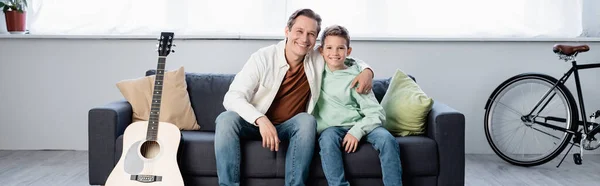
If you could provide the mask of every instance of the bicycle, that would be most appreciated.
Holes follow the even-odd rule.
[[[595,120],[600,114],[600,109],[589,116],[590,121],[587,120],[579,76],[579,70],[599,68],[600,63],[584,64],[577,64],[576,55],[590,50],[589,45],[565,45],[555,44],[552,51],[562,60],[566,62],[571,61],[572,67],[559,79],[543,73],[522,73],[509,78],[496,87],[485,104],[485,132],[488,143],[496,154],[502,159],[514,165],[529,167],[544,164],[554,159],[571,143],[571,146],[557,166],[559,167],[574,146],[579,147],[579,152],[573,154],[574,163],[581,166],[583,150],[594,150],[600,147],[600,141],[594,137],[600,130],[600,126]],[[576,90],[579,106],[578,106],[570,90],[564,84],[572,74],[575,79]],[[510,139],[503,142],[502,137],[509,137],[522,133],[517,129],[525,129],[522,139]],[[510,115],[515,116],[514,120],[497,121],[496,119]],[[516,131],[508,131],[505,127],[511,124],[517,124],[511,129]],[[537,142],[538,145],[526,146],[530,142]],[[538,136],[549,136],[548,139],[539,139]],[[515,103],[522,104],[518,106],[508,106]],[[517,90],[524,87],[528,93],[523,90]],[[540,141],[546,144],[540,145]]]

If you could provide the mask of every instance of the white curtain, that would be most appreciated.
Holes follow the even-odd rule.
[[[30,2],[29,29],[32,34],[119,35],[152,35],[164,30],[173,31],[178,35],[250,35],[281,36],[289,15],[298,8],[311,8],[323,17],[323,28],[333,24],[343,25],[349,29],[351,36],[370,37],[524,37],[578,37],[582,31],[582,0],[404,0],[228,0],[35,0]]]

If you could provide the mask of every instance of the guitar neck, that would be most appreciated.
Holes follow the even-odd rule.
[[[148,128],[147,132],[146,139],[150,141],[155,141],[157,138],[158,126],[160,113],[162,93],[163,88],[164,72],[166,60],[166,56],[159,56],[158,61],[157,69],[155,77],[154,87],[152,95],[152,102],[150,112]]]

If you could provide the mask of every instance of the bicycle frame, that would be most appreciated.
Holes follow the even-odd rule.
[[[596,68],[600,68],[600,63],[585,64],[579,65],[576,63],[576,59],[572,61],[572,66],[559,80],[551,89],[546,92],[542,98],[536,104],[529,114],[530,116],[537,109],[551,92],[554,89],[560,84],[564,84],[572,74],[574,75],[577,94],[579,105],[579,110],[582,121],[575,124],[583,125],[583,134],[586,134],[588,139],[592,137],[600,131],[600,125],[595,127],[590,131],[588,128],[591,123],[588,123],[586,115],[585,107],[583,99],[583,94],[581,88],[580,80],[578,71],[580,70]],[[567,129],[555,126],[540,122],[535,122],[541,125],[554,129],[576,134],[580,132],[574,131],[570,131]],[[555,118],[549,117],[548,119],[559,121],[566,121],[566,119]],[[549,101],[544,104],[540,110],[536,115],[546,107]]]

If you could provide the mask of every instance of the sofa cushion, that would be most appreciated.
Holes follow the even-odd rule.
[[[171,123],[175,125],[182,130],[196,130],[200,129],[195,115],[191,105],[187,90],[187,85],[185,79],[185,68],[182,66],[174,71],[168,71],[164,72],[159,121]],[[155,81],[155,76],[148,76],[144,77],[119,81],[116,85],[127,101],[131,104],[133,112],[132,118],[132,122],[149,120],[150,112],[153,99],[153,93]]]
[[[179,159],[178,163],[182,174],[198,175],[207,176],[216,176],[216,162],[214,150],[214,132],[188,131],[182,131],[181,147],[180,152]]]
[[[182,131],[182,140],[183,144],[179,164],[182,173],[198,176],[217,176],[216,165],[216,159],[214,151],[214,132],[186,131]],[[280,145],[280,151],[276,152],[272,152],[262,147],[262,141],[256,140],[242,140],[241,150],[242,152],[242,158],[241,173],[243,177],[284,177],[284,172],[278,170],[284,170],[285,162],[285,151],[287,148],[287,143]]]
[[[383,126],[393,134],[397,136],[417,135],[424,134],[425,130],[425,123],[433,104],[433,99],[427,96],[421,88],[409,76],[399,69],[398,68],[391,80],[388,88],[381,102],[386,114],[386,120]]]
[[[215,120],[218,115],[225,110],[223,103],[224,96],[228,89],[235,75],[233,74],[221,74],[199,73],[187,72],[186,77],[187,89],[195,116],[197,119],[198,124],[202,126],[202,131],[215,131]],[[153,75],[157,72],[154,70],[149,70],[145,72],[147,76]]]
[[[374,79],[372,85],[372,90],[378,102],[382,102],[381,101],[384,96],[389,85],[390,79]]]
[[[233,74],[211,74],[187,73],[186,78],[188,85],[188,90],[193,108],[199,124],[203,127],[202,131],[215,131],[215,120],[217,116],[225,110],[223,103],[224,96],[233,80],[234,76]]]
[[[397,142],[399,143],[400,149],[401,162],[404,175],[415,175],[420,176],[437,175],[438,169],[437,147],[435,141],[429,138],[422,136],[408,136],[406,137],[396,137]],[[378,152],[368,143],[362,140],[356,152],[352,153],[343,153],[344,164],[346,173],[350,178],[371,177],[382,177],[381,164],[378,156]],[[320,178],[324,178],[324,176],[318,152],[316,152],[313,161],[312,171],[315,176]]]
[[[188,131],[182,131],[182,143],[179,165],[182,173],[197,176],[216,176],[216,160],[214,152],[214,132]],[[279,152],[273,152],[262,147],[261,141],[255,140],[244,140],[242,143],[242,160],[241,173],[243,177],[284,177],[285,173],[285,159],[286,151],[289,143],[285,141],[281,143]],[[437,175],[438,169],[438,160],[436,143],[431,139],[424,136],[409,136],[407,137],[396,137],[400,146],[403,174],[422,176]],[[347,174],[354,178],[363,177],[381,177],[381,169],[378,154],[370,144],[362,142],[356,153],[344,154],[344,160],[346,167]],[[311,167],[311,176],[316,177],[324,178],[317,147],[315,151]]]

